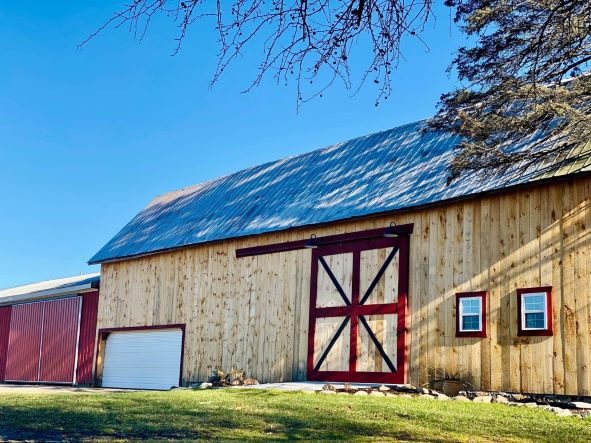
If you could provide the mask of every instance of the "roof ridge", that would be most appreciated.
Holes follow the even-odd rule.
[[[150,200],[148,204],[149,205],[167,196],[201,187],[221,181],[240,174],[244,173],[280,162],[292,160],[312,155],[319,152],[331,149],[339,145],[354,142],[361,139],[370,137],[396,130],[399,130],[408,126],[416,125],[428,121],[429,117],[390,128],[377,131],[367,134],[340,141],[326,146],[301,153],[268,161],[255,165],[251,166],[220,176],[170,191],[159,194]]]

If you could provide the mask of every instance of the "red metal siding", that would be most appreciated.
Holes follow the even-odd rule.
[[[9,338],[5,379],[11,381],[36,381],[38,378],[40,350],[42,330],[44,303],[27,303],[29,304],[14,305],[12,308]]]
[[[76,380],[78,384],[91,384],[93,381],[93,364],[95,349],[96,337],[97,317],[99,297],[99,291],[82,294],[82,308],[78,354],[78,360]]]
[[[0,381],[4,381],[5,373],[8,344],[9,339],[11,316],[11,306],[5,307],[0,307]]]
[[[76,360],[78,334],[78,327],[80,315],[80,297],[74,297],[45,302],[44,311],[39,382],[73,383]]]

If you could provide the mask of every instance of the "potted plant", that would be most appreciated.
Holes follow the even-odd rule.
[[[438,390],[448,396],[453,397],[457,396],[462,389],[467,385],[471,385],[462,378],[462,371],[460,370],[452,372],[442,368],[434,368],[432,384],[434,390]]]

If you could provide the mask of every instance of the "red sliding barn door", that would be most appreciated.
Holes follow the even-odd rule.
[[[42,339],[40,372],[39,377],[39,382],[58,382],[69,383],[73,382],[76,361],[78,334],[78,328],[80,313],[80,297],[75,297],[48,302],[45,307]]]
[[[406,368],[406,344],[405,329],[408,276],[408,235],[392,238],[381,237],[367,240],[355,241],[313,249],[312,260],[307,372],[309,380],[344,381],[379,383],[404,383]]]
[[[29,304],[13,305],[12,310],[11,321],[7,357],[7,362],[5,378],[8,381],[20,381],[25,382],[38,380],[40,357],[40,352],[43,318],[43,303],[27,303]]]
[[[52,301],[28,303],[12,306],[5,381],[30,382],[74,383],[80,311],[80,297],[72,297]]]

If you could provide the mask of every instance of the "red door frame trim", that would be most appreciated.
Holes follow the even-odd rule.
[[[156,325],[146,326],[122,327],[108,328],[103,328],[99,329],[98,333],[96,349],[98,353],[100,342],[107,339],[108,335],[113,332],[127,332],[153,330],[174,329],[181,329],[182,334],[180,363],[179,380],[179,387],[182,386],[182,378],[184,361],[185,341],[185,336],[186,324],[180,324]],[[96,360],[94,375],[94,386],[97,386],[98,366],[98,357]]]
[[[315,241],[320,247],[360,240],[374,239],[383,237],[387,230],[392,234],[403,236],[407,236],[413,233],[414,224],[404,224],[388,227],[356,232],[319,237],[315,237]],[[245,248],[240,248],[236,249],[236,258],[249,257],[273,253],[284,252],[304,249],[309,239],[299,240],[265,245]]]
[[[409,255],[409,235],[402,235],[393,238],[377,237],[364,237],[360,240],[312,249],[312,262],[310,286],[310,299],[307,368],[308,380],[342,381],[386,383],[404,383],[407,375],[408,355],[406,339],[406,325],[409,269],[408,265]],[[356,372],[358,325],[358,315],[383,314],[392,314],[397,313],[397,349],[396,372]],[[399,266],[398,302],[382,305],[357,305],[359,298],[360,253],[365,250],[378,249],[398,246],[400,255]],[[349,371],[314,371],[314,341],[317,317],[350,316],[351,321]],[[345,306],[317,308],[317,285],[319,257],[323,256],[353,252],[352,299],[352,306]]]

